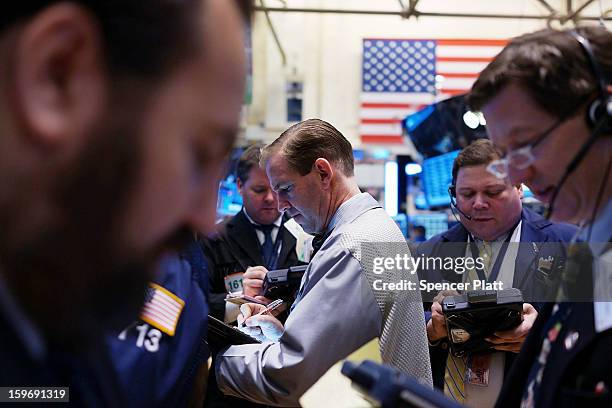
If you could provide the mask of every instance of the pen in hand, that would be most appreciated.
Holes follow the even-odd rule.
[[[268,304],[265,309],[258,313],[254,315],[249,317],[258,316],[264,315],[272,312],[273,311],[277,309],[284,303],[282,299],[278,299]],[[241,327],[246,327],[246,319],[242,322]]]

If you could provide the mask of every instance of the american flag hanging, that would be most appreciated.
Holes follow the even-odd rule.
[[[401,121],[408,115],[430,104],[468,91],[480,72],[506,44],[507,40],[459,39],[442,40],[428,39],[415,40],[407,39],[363,39],[362,90],[360,112],[360,134],[362,143],[382,144],[389,143],[403,143]]]

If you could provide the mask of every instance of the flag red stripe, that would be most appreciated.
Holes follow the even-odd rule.
[[[471,90],[469,89],[450,89],[442,88],[441,91],[441,93],[445,94],[458,95],[462,94],[467,93]]]
[[[176,318],[176,316],[169,315],[169,314],[165,312],[161,309],[157,307],[149,306],[149,307],[145,309],[145,313],[153,313],[157,315],[161,319],[168,322],[173,322]]]
[[[493,59],[490,57],[437,57],[437,61],[440,62],[489,62]]]
[[[414,104],[404,103],[369,103],[365,102],[361,104],[362,108],[410,108],[414,106]]]
[[[403,143],[403,136],[397,135],[361,135],[361,139],[363,143],[379,143],[384,144],[399,143]]]
[[[466,46],[505,46],[508,42],[508,40],[498,39],[440,39],[435,41],[437,41],[437,45]]]
[[[170,319],[174,319],[178,315],[178,311],[169,310],[168,308],[164,307],[164,305],[154,302],[146,305],[145,304],[145,308],[150,309],[156,310],[163,314]]]
[[[174,321],[168,319],[160,315],[154,311],[152,310],[148,310],[142,313],[143,317],[148,317],[154,320],[160,324],[162,324],[167,327],[170,328],[174,326]]]
[[[439,75],[443,76],[447,78],[477,78],[479,75],[479,73],[459,73],[441,72],[437,71],[436,74]]]
[[[388,119],[362,119],[361,122],[363,124],[396,124],[401,122],[401,119],[395,118],[392,118]]]
[[[181,305],[173,299],[163,294],[158,293],[155,298],[154,298],[156,302],[160,302],[161,303],[169,309],[174,312],[176,312],[180,311],[181,307]]]
[[[169,327],[173,326],[173,322],[154,312],[154,311],[149,310],[141,314],[143,317],[147,317],[159,323]]]

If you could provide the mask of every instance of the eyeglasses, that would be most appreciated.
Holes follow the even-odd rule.
[[[508,152],[505,157],[491,162],[487,167],[487,171],[497,177],[497,178],[504,179],[508,177],[508,168],[510,165],[519,170],[523,170],[532,165],[535,160],[532,150],[562,124],[574,115],[568,115],[560,118],[556,121],[548,128],[538,136],[534,142],[514,150]]]

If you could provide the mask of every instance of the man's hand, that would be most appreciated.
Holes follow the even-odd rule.
[[[243,278],[243,291],[244,295],[250,296],[262,301],[270,304],[271,300],[263,296],[263,283],[265,279],[266,274],[268,271],[265,267],[261,266],[257,266],[253,267],[249,267],[244,273]]]
[[[266,306],[253,303],[242,304],[240,308],[241,315],[239,315],[237,320],[239,329],[249,335],[263,342],[267,341],[272,342],[278,341],[284,332],[284,328],[281,322],[273,316],[280,312],[282,308],[272,311],[271,314],[256,315],[266,309]],[[242,327],[243,321],[246,325],[246,327]]]
[[[444,316],[442,312],[442,307],[440,303],[434,302],[431,308],[431,319],[427,323],[426,328],[427,332],[427,336],[430,342],[433,342],[443,338],[447,337],[447,331]]]
[[[523,322],[515,328],[511,330],[497,332],[492,336],[485,339],[494,345],[494,349],[501,351],[508,351],[518,353],[538,315],[538,313],[534,307],[528,303],[523,303]]]
[[[460,294],[455,291],[440,291],[433,300],[433,303],[431,309],[431,319],[427,323],[426,327],[428,339],[431,342],[447,337],[447,330],[444,316],[442,310],[442,301],[447,296],[455,296]]]

